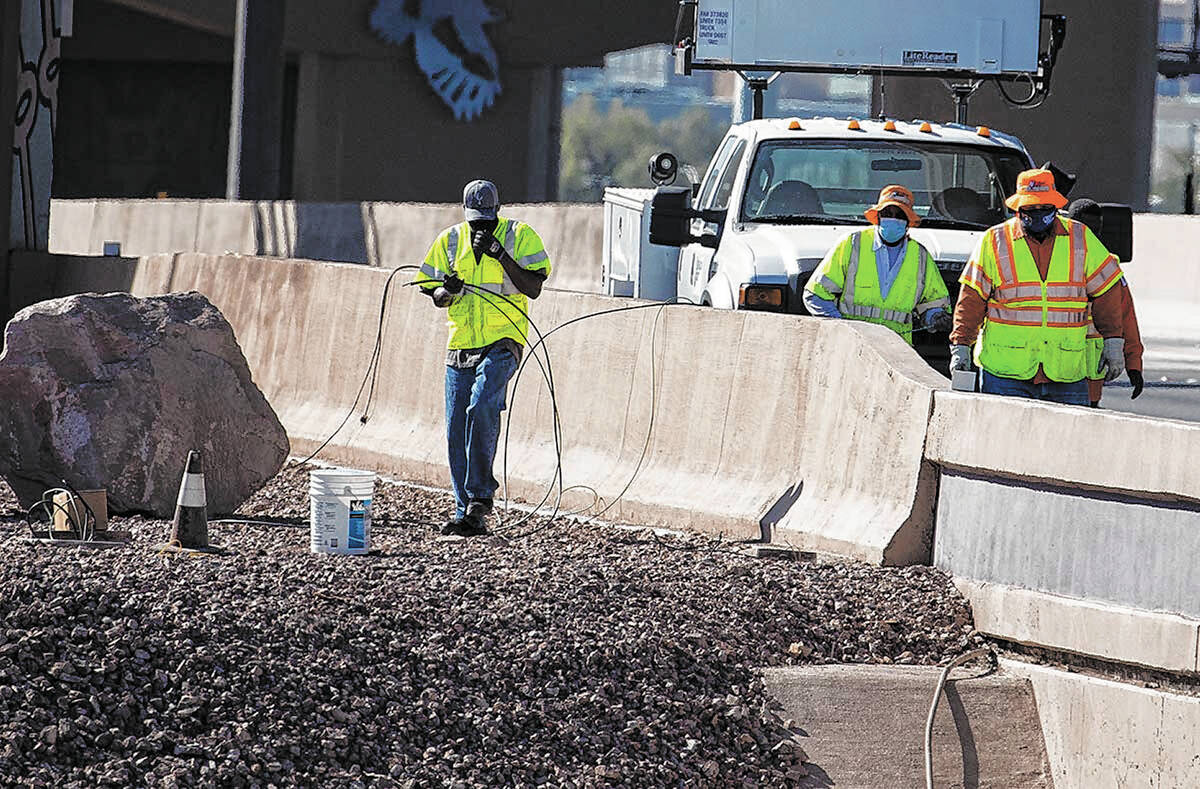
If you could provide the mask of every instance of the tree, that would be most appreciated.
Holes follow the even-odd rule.
[[[704,108],[694,108],[677,117],[655,124],[643,110],[627,106],[615,99],[602,112],[592,96],[583,96],[564,110],[559,195],[564,201],[599,202],[606,186],[651,187],[646,170],[650,157],[667,149],[679,156],[681,164],[692,164],[701,175],[724,132]]]

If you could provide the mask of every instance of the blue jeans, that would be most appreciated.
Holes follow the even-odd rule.
[[[1052,382],[1041,384],[1033,384],[1031,380],[1010,379],[993,375],[984,369],[981,392],[1024,398],[1070,405],[1089,406],[1090,400],[1087,379],[1071,383]]]
[[[501,424],[501,413],[506,407],[506,386],[518,367],[518,361],[509,350],[492,350],[476,367],[463,369],[447,366],[445,382],[446,417],[449,465],[456,502],[456,517],[462,518],[470,500],[491,500],[499,484],[493,474],[493,465]]]

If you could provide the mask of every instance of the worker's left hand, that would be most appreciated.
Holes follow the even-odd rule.
[[[1125,371],[1124,348],[1124,338],[1105,338],[1103,344],[1102,358],[1100,369],[1105,375],[1105,382],[1113,382]]]
[[[1131,397],[1131,399],[1136,399],[1143,392],[1144,386],[1144,378],[1142,370],[1128,369],[1127,373],[1129,380],[1133,387]]]
[[[927,311],[924,315],[925,326],[928,330],[940,332],[949,332],[953,326],[953,320],[951,315],[943,310],[937,309]]]
[[[471,241],[472,249],[478,253],[497,258],[503,250],[503,246],[500,242],[493,234],[486,230],[482,229],[477,229],[472,232]]]

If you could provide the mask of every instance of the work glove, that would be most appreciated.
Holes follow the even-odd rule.
[[[472,232],[471,239],[472,250],[478,255],[487,255],[498,259],[503,249],[501,242],[489,231],[482,229],[477,229]]]
[[[949,332],[953,326],[953,320],[951,315],[943,310],[937,309],[931,309],[926,312],[923,317],[926,329],[939,332]]]
[[[952,345],[950,348],[950,371],[958,370],[969,371],[972,369],[972,356],[971,347],[966,345]]]
[[[1144,384],[1144,377],[1141,370],[1132,369],[1128,369],[1127,374],[1133,388],[1132,392],[1131,399],[1136,399],[1143,392]]]
[[[464,285],[464,281],[460,278],[453,274],[447,274],[442,281],[442,286],[450,295],[456,295],[462,292]]]
[[[1104,373],[1106,382],[1114,381],[1125,371],[1124,348],[1124,338],[1106,338],[1103,342],[1102,358],[1100,368],[1100,372]]]

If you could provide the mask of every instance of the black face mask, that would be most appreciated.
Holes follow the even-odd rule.
[[[1049,231],[1058,211],[1052,207],[1036,208],[1021,209],[1019,215],[1023,228],[1029,233],[1036,235],[1041,235]]]
[[[498,226],[498,219],[480,219],[468,221],[468,223],[472,231],[483,230],[494,234],[494,232]]]

